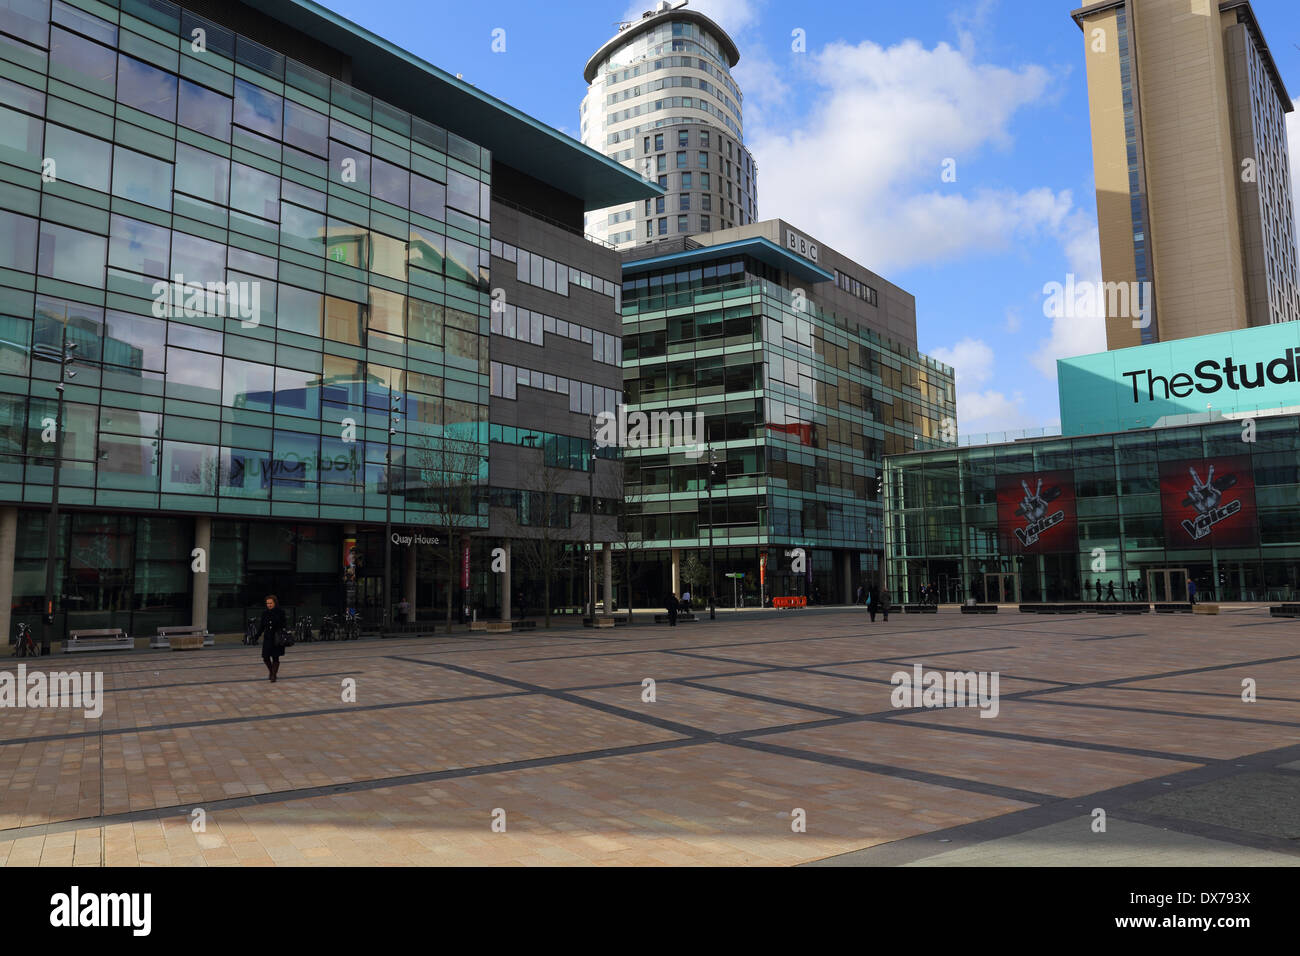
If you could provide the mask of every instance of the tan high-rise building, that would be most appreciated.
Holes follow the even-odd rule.
[[[1285,118],[1293,107],[1248,0],[1105,0],[1072,12],[1084,36],[1103,278],[1107,286],[1107,343],[1113,349],[1300,319],[1295,228]]]

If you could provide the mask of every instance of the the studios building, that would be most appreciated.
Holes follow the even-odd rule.
[[[1293,600],[1300,591],[1300,386],[1297,382],[1300,325],[1282,324],[1112,351],[1058,363],[1063,436],[897,456],[886,459],[890,585],[901,598],[916,599],[922,584],[936,584],[944,600],[1039,601],[1110,600],[1185,600],[1187,579],[1194,580],[1202,597],[1231,601]]]

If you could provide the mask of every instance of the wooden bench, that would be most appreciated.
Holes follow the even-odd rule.
[[[1198,603],[1192,606],[1193,614],[1198,614],[1215,615],[1219,614],[1219,605],[1216,603]]]
[[[512,622],[508,621],[488,621],[484,622],[478,622],[484,625],[481,629],[489,633],[495,633],[510,632],[512,629]]]
[[[122,628],[106,628],[70,631],[69,638],[64,642],[63,653],[71,653],[110,650],[134,650],[134,642]]]
[[[182,626],[162,626],[157,628],[157,633],[151,640],[150,649],[176,649],[175,640],[183,638],[199,637],[198,647],[215,646],[215,637],[204,628],[192,625]]]

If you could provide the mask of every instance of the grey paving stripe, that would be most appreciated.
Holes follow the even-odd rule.
[[[857,716],[854,713],[806,703],[796,703],[783,699],[704,683],[694,680],[675,678],[664,682],[681,685],[734,697],[762,702],[810,712],[839,717]],[[721,675],[710,675],[707,679]]]
[[[1248,717],[1238,717],[1222,714],[1187,712],[1129,706],[1068,701],[1056,699],[1040,700],[1026,695],[1037,692],[1029,691],[1017,698],[1026,703],[1087,709],[1113,711],[1128,713],[1144,713],[1158,715],[1223,721],[1248,724],[1300,728],[1300,721],[1289,721]],[[1011,699],[1012,695],[1001,695],[1001,700]],[[1251,706],[1243,703],[1245,707]]]
[[[807,865],[895,866],[1010,836],[1014,836],[1077,817],[1087,817],[1095,807],[1120,811],[1124,805],[1186,789],[1241,773],[1267,769],[1300,756],[1300,744],[1223,761],[1213,761],[1202,766],[1077,797],[1064,798],[1057,803],[1031,807],[1020,811],[909,837],[896,841],[827,858]]]
[[[990,729],[929,723],[924,721],[909,720],[898,722],[903,726],[927,728],[933,730],[967,734],[984,737],[990,737],[1069,748],[1129,755],[1190,763],[1208,764],[1222,762],[1220,758],[1108,744],[1097,741],[1084,741],[1050,737]],[[915,709],[898,714],[916,713]]]
[[[268,681],[264,672],[260,677],[234,678],[216,680],[186,681],[162,684],[114,687],[104,687],[104,693],[113,692],[118,693],[181,687],[198,688],[207,686],[240,683],[264,683]],[[358,675],[367,672],[359,670],[335,671],[316,674],[293,674],[277,679],[282,682],[299,681],[323,677]]]
[[[1296,841],[1185,818],[1156,814],[1124,807],[1108,812],[1109,819],[1117,819],[1247,847],[1300,856],[1300,847]]]
[[[596,701],[567,692],[523,681],[440,661],[422,661],[394,656],[393,660],[402,660],[447,669],[462,674],[511,686],[523,691],[553,698],[604,712],[608,714],[650,725],[660,729],[690,737],[707,737],[712,735],[707,730],[655,717],[624,708]]]
[[[1123,692],[1138,693],[1156,693],[1197,696],[1205,696],[1228,699],[1241,700],[1240,693],[1228,693],[1220,691],[1210,691],[1193,689],[1117,686],[1109,689]],[[1262,703],[1271,702],[1281,702],[1300,703],[1300,698],[1258,695],[1258,702]]]
[[[897,778],[906,779],[930,785],[993,796],[1033,804],[1043,804],[1058,801],[1064,797],[1016,788],[1007,787],[976,780],[891,765],[880,764],[811,750],[740,739],[728,742],[733,746],[803,760]]]
[[[352,704],[335,708],[199,720],[155,725],[146,725],[18,738],[0,739],[0,746],[69,740],[108,735],[146,734],[156,732],[190,728],[328,715],[383,710],[523,696],[519,693],[503,693],[474,695],[450,698],[436,698],[366,705]]]
[[[0,831],[0,839],[13,840],[89,828],[99,828],[178,816],[188,819],[193,808],[202,807],[211,819],[216,812],[261,805],[271,805],[373,790],[458,779],[468,777],[540,768],[606,758],[641,754],[698,745],[701,741],[693,739],[679,739],[575,753],[525,759],[497,764],[429,771],[356,781],[350,783],[272,792],[125,812],[106,816],[86,817],[9,829]]]
[[[1149,637],[1154,635],[1141,633],[1134,634],[1107,635],[1075,638],[1076,641],[1084,642],[1091,641],[1101,641],[1140,637]]]

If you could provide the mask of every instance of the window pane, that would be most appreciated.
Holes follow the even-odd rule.
[[[330,260],[366,270],[368,262],[367,246],[369,234],[363,227],[329,218],[325,245],[326,255]]]
[[[216,405],[221,402],[221,356],[173,347],[167,347],[166,395],[170,397]]]
[[[118,55],[118,70],[117,101],[169,121],[175,121],[177,101],[177,78],[171,74],[124,55]]]
[[[160,371],[164,368],[164,347],[166,324],[160,320],[111,310],[106,313],[103,345],[104,361],[122,367],[141,370],[148,369]]]
[[[111,219],[110,232],[109,265],[134,273],[149,276],[168,277],[170,229],[115,215]]]
[[[280,239],[282,245],[289,246],[321,255],[324,250],[325,226],[325,218],[322,214],[287,203],[281,202]]]
[[[238,163],[232,163],[231,171],[230,203],[231,207],[274,222],[278,217],[280,202],[278,178],[255,168]]]
[[[5,236],[5,241],[0,243],[0,268],[9,268],[24,272],[31,272],[35,269],[37,242],[37,220],[35,219],[0,210],[0,236]]]
[[[372,162],[372,196],[405,208],[409,203],[409,172],[395,165],[376,158]]]
[[[405,307],[405,296],[371,287],[370,292],[370,307],[369,328],[374,331],[394,336],[405,337],[404,311]]]
[[[273,410],[274,379],[275,367],[227,358],[224,363],[222,404],[226,407],[269,411]]]
[[[275,372],[275,411],[279,414],[289,414],[314,419],[319,419],[320,376],[316,373],[281,367],[276,367]]]
[[[38,272],[42,275],[66,281],[100,288],[104,286],[107,243],[105,238],[49,222],[41,222],[38,256]]]
[[[52,76],[93,93],[110,98],[114,96],[117,57],[114,51],[57,27],[51,27],[50,72]]]
[[[226,247],[220,243],[174,231],[172,238],[172,275],[180,274],[185,282],[225,282],[226,262]]]
[[[441,221],[446,219],[446,187],[442,184],[418,175],[412,174],[411,179],[411,188],[410,206],[411,210]]]
[[[235,79],[234,122],[264,135],[277,139],[281,137],[282,98],[246,81]]]
[[[179,85],[179,102],[178,121],[181,125],[224,141],[229,141],[232,109],[232,100],[228,97],[181,78]]]
[[[463,242],[448,238],[446,242],[447,246],[447,276],[472,284],[476,283],[478,278],[478,257],[479,249]]]
[[[369,192],[370,172],[370,156],[355,147],[332,139],[329,144],[330,168],[330,177],[331,181],[365,192]]]
[[[0,0],[0,25],[4,30],[38,46],[44,47],[46,42],[46,31],[50,17],[49,0]]]
[[[414,342],[419,342],[439,347],[443,345],[443,321],[442,306],[411,297],[409,301],[409,338]]]
[[[328,156],[328,136],[329,122],[326,116],[286,99],[284,106],[284,141],[301,149],[322,157]]]
[[[140,203],[170,210],[173,175],[172,165],[116,145],[114,152],[112,184],[113,194]]]
[[[400,240],[372,231],[370,237],[371,271],[403,281],[406,277],[406,244]]]
[[[279,292],[279,308],[277,316],[277,326],[283,330],[319,337],[321,332],[322,294],[290,286],[281,286]]]
[[[19,166],[28,166],[30,161],[42,156],[42,133],[43,121],[38,118],[0,107],[0,157]],[[58,155],[49,152],[45,153],[60,161],[67,155],[61,151]]]
[[[176,150],[175,190],[195,196],[222,205],[226,205],[230,172],[229,160],[178,142]]]
[[[365,307],[359,303],[327,296],[325,302],[325,337],[334,341],[355,345],[360,345],[362,341],[362,330]]]
[[[480,194],[478,181],[473,179],[462,173],[448,169],[447,204],[453,207],[476,217],[479,215],[479,202]]]

